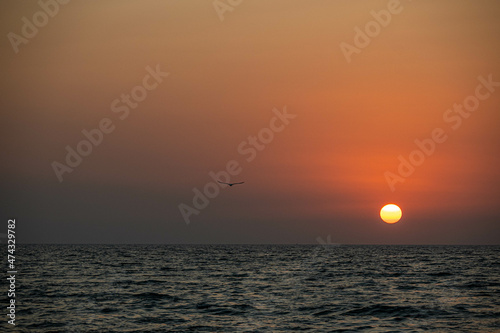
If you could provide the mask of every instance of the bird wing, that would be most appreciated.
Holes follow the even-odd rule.
[[[245,182],[232,183],[228,183],[222,182],[218,180],[219,183],[228,185],[230,186],[239,184],[243,184]]]

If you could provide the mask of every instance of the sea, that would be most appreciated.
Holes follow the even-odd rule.
[[[4,300],[4,318],[0,328],[1,332],[500,332],[500,246],[390,246],[318,245],[18,245],[16,251],[15,326],[9,324]]]

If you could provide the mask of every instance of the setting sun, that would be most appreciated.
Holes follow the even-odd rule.
[[[394,223],[398,222],[401,218],[402,217],[402,213],[401,208],[394,204],[388,204],[383,207],[382,208],[380,212],[380,216],[383,221],[387,223]]]

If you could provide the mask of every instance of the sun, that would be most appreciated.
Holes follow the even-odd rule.
[[[390,224],[398,222],[401,219],[402,215],[402,210],[397,205],[393,204],[386,204],[380,211],[380,216],[383,221]]]

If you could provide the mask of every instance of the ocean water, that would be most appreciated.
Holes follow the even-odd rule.
[[[16,253],[17,273],[16,288],[16,327],[7,326],[5,316],[1,327],[3,332],[308,332],[500,332],[500,246],[369,246],[267,245],[19,245]]]

